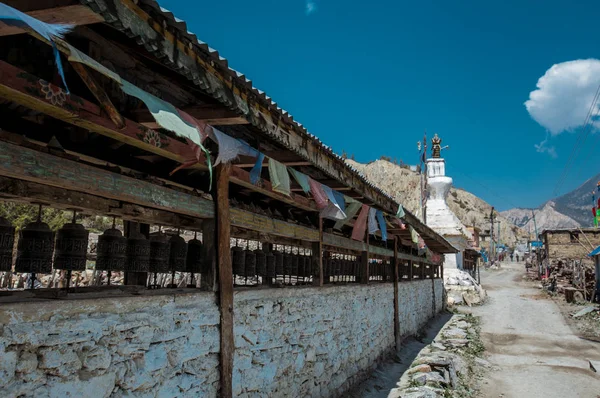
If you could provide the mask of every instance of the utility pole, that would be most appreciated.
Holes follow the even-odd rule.
[[[501,235],[500,231],[501,233],[500,226],[500,220],[497,221],[498,225],[498,239],[497,237],[498,242],[498,246],[500,246],[501,242]]]
[[[494,235],[494,207],[492,207],[490,215],[490,220],[491,224],[490,231],[490,259],[492,262],[495,258],[495,254]]]

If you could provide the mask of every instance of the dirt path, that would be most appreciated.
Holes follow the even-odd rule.
[[[540,290],[528,287],[521,279],[524,268],[523,264],[503,264],[503,269],[496,271],[482,271],[481,280],[490,297],[489,302],[483,306],[473,308],[472,313],[481,317],[482,329],[481,336],[491,363],[498,368],[490,371],[481,386],[482,397],[533,398],[571,397],[592,398],[600,397],[600,374],[591,371],[587,359],[600,361],[600,344],[577,338],[568,326],[555,303],[543,295]]]

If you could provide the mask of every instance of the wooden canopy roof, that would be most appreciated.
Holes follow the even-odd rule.
[[[230,68],[226,60],[187,30],[186,25],[152,0],[2,0],[7,4],[46,22],[75,24],[75,29],[66,37],[69,43],[141,88],[169,102],[198,119],[215,126],[230,136],[242,139],[268,156],[300,171],[333,189],[392,215],[396,214],[399,205],[310,133],[242,74]],[[7,131],[20,132],[26,126],[28,138],[47,143],[53,134],[66,150],[152,175],[195,189],[206,190],[208,176],[202,163],[169,176],[170,171],[194,157],[188,146],[169,132],[159,128],[147,109],[131,98],[127,98],[114,84],[101,75],[65,62],[66,73],[72,94],[61,103],[44,103],[30,94],[19,79],[25,72],[60,86],[55,67],[48,67],[41,73],[40,63],[50,61],[50,47],[33,39],[22,30],[0,24],[0,113],[20,116],[2,127]],[[288,197],[273,191],[267,179],[267,169],[263,170],[264,183],[260,186],[250,183],[249,170],[254,164],[254,158],[241,157],[234,162],[231,174],[232,198],[247,206],[260,202],[273,203],[278,212],[292,214],[295,219],[314,223],[314,216],[318,211],[313,200],[305,195],[297,184],[292,186],[292,195]],[[453,246],[407,211],[404,220],[417,231],[431,250],[441,253],[456,252]],[[397,228],[388,232],[405,240],[411,240],[410,231]],[[63,54],[68,56],[68,50],[61,47]]]

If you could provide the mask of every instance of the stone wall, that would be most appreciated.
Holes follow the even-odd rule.
[[[574,229],[572,241],[570,231],[561,231],[547,232],[548,253],[551,264],[556,265],[559,260],[571,259],[572,260],[583,260],[590,265],[594,262],[587,256],[591,250],[589,249],[590,245],[595,248],[600,245],[600,232],[592,231],[594,232],[584,231],[583,234]]]
[[[205,292],[173,295],[154,290],[135,297],[91,298],[78,299],[75,294],[64,300],[0,304],[0,389],[3,397],[29,396],[46,397],[87,396],[92,392],[95,397],[149,396],[166,397],[197,396],[216,397],[219,389],[219,314],[213,294]],[[363,379],[394,348],[393,287],[391,283],[378,284],[274,289],[235,290],[234,327],[236,349],[234,358],[233,387],[235,396],[338,396]],[[401,335],[414,334],[432,316],[435,296],[436,312],[442,309],[442,280],[424,280],[399,283],[399,306]]]
[[[212,293],[189,294],[142,297],[129,297],[5,304],[0,305],[0,389],[2,397],[33,396],[39,397],[130,396],[216,396],[219,384],[218,364],[219,360],[219,313]]]
[[[338,396],[363,379],[377,364],[379,360],[391,353],[394,348],[394,335],[393,284],[387,283],[367,285],[327,286],[323,288],[313,288],[239,291],[235,293],[235,338],[236,352],[234,360],[233,389],[235,397],[268,396],[319,397]],[[433,316],[433,292],[437,293],[435,311],[441,311],[443,283],[440,279],[399,283],[399,306],[400,328],[402,336],[413,334]]]
[[[443,292],[444,288],[442,279],[416,281],[405,283],[399,283],[399,308],[400,334],[402,337],[414,334],[427,323],[430,318],[442,310],[443,302]],[[434,296],[435,298],[435,308],[434,305]]]

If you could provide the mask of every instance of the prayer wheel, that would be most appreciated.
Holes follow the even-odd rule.
[[[204,255],[204,250],[203,243],[195,237],[187,243],[186,271],[186,272],[197,273],[202,273],[206,272],[205,266]]]
[[[56,233],[56,240],[54,256],[54,269],[73,271],[82,271],[86,269],[87,253],[89,231],[86,230],[82,224],[75,223],[75,214],[72,222],[66,224]]]
[[[290,275],[298,276],[299,263],[300,257],[297,253],[296,255],[292,255],[292,264],[291,268]]]
[[[244,276],[253,276],[257,274],[256,272],[257,258],[256,253],[250,250],[245,250],[245,272]]]
[[[267,272],[266,253],[262,250],[257,248],[254,252],[256,256],[256,275],[263,276],[267,276]]]
[[[284,254],[281,252],[274,252],[275,260],[275,275],[283,275],[284,273]]]
[[[306,260],[308,259],[307,257],[303,255],[299,255],[298,269],[297,276],[302,278],[306,276]]]
[[[127,240],[125,271],[134,272],[148,272],[150,264],[150,242],[144,235],[139,232],[134,232]]]
[[[265,258],[266,256],[266,277],[272,278],[276,277],[276,259],[275,254],[271,253],[273,252],[267,252]]]
[[[340,262],[342,261],[336,258],[332,260],[332,274],[335,276],[339,276],[340,274]]]
[[[283,256],[283,275],[291,275],[293,259],[293,255],[286,253]]]
[[[243,276],[245,275],[245,259],[246,259],[244,251],[241,247],[235,246],[231,249],[232,257],[232,262],[233,274]]]
[[[122,234],[119,229],[114,228],[107,229],[103,234],[98,237],[97,248],[96,270],[117,271],[121,271],[125,269],[127,243],[127,239]]]
[[[186,265],[188,246],[184,239],[178,235],[173,235],[169,241],[170,247],[169,262],[170,270],[180,272],[186,272]]]
[[[5,271],[11,271],[12,265],[12,258],[14,242],[15,228],[9,221],[2,217],[0,217],[0,272]]]
[[[52,257],[54,246],[54,234],[46,223],[41,222],[38,216],[38,220],[29,224],[21,230],[17,250],[17,257],[15,267],[15,272],[34,273],[52,273]]]
[[[170,265],[170,243],[168,238],[163,232],[159,232],[150,236],[150,248],[149,271],[157,273],[165,273],[170,271],[169,267]]]

